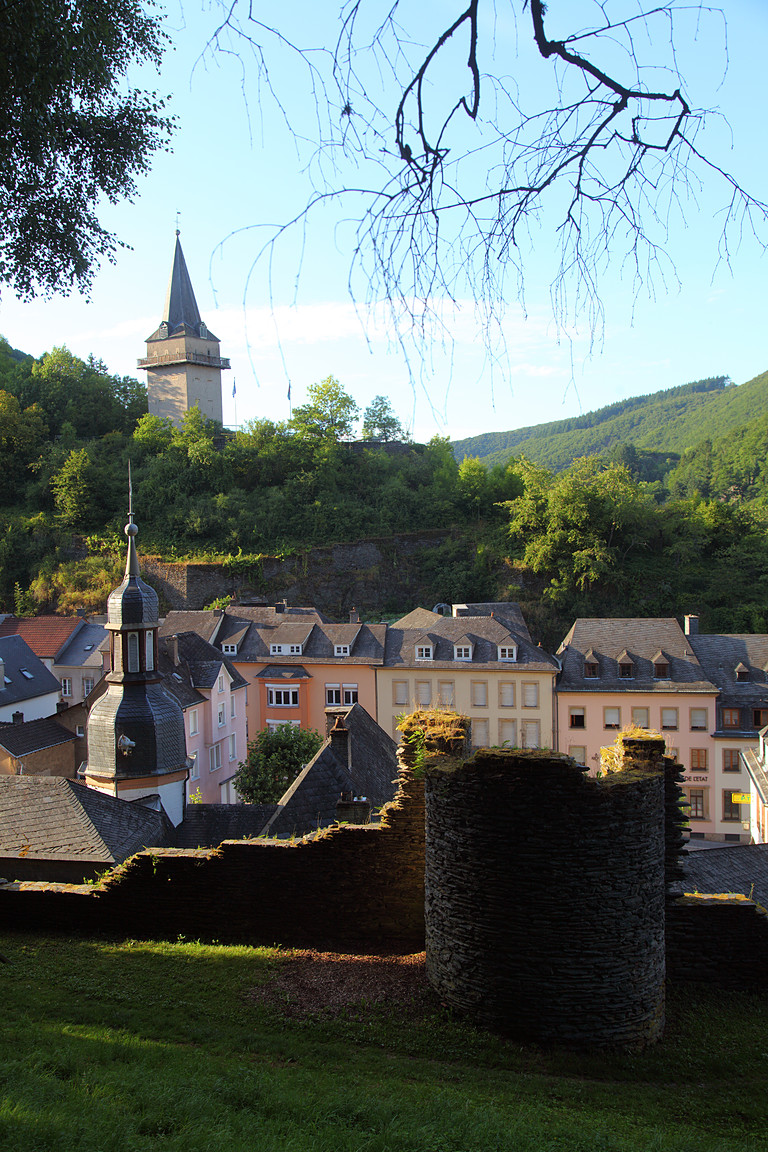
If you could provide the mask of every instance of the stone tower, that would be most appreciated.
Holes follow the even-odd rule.
[[[88,758],[85,773],[86,785],[128,801],[159,797],[159,802],[175,826],[184,816],[185,784],[188,773],[183,713],[178,703],[165,693],[157,669],[158,598],[154,590],[141,579],[135,541],[137,529],[131,512],[125,530],[129,542],[124,581],[109,595],[107,611],[110,640],[110,671],[106,677],[107,689],[92,708],[87,721]]]
[[[163,317],[157,330],[147,338],[146,358],[138,360],[138,367],[147,370],[149,412],[160,417],[168,417],[178,427],[186,410],[197,406],[205,417],[222,422],[221,371],[230,368],[229,360],[220,356],[220,343],[201,319],[177,231],[173,265],[168,287]]]

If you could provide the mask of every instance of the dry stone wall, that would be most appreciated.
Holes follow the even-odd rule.
[[[231,942],[340,949],[413,951],[423,949],[424,869],[424,817],[423,784],[409,775],[402,777],[396,799],[384,809],[380,825],[336,827],[297,841],[226,841],[216,850],[157,849],[141,852],[112,873],[102,886],[20,883],[0,885],[0,924],[5,928],[41,928],[48,931],[154,939],[194,938]]]
[[[433,766],[426,774],[426,939],[428,976],[440,995],[484,1026],[528,1040],[635,1046],[655,1040],[662,1033],[664,1014],[664,772],[620,772],[596,781],[565,756],[498,751],[479,751],[468,762],[448,770]]]

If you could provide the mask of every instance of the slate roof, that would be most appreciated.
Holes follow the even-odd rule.
[[[469,616],[491,616],[496,617],[509,624],[513,631],[530,639],[529,631],[519,604],[515,602],[485,602],[481,603],[453,604],[452,609],[456,615]]]
[[[304,834],[333,823],[336,819],[336,805],[343,792],[366,797],[374,807],[393,799],[396,788],[395,780],[397,773],[396,744],[358,703],[339,715],[348,734],[347,755],[331,733],[319,751],[279,801],[276,811],[264,828],[264,834],[277,835]]]
[[[253,838],[257,836],[276,809],[276,804],[239,804],[188,804],[183,821],[175,829],[175,844],[179,848],[217,847],[225,840]]]
[[[734,845],[715,849],[688,852],[683,859],[684,878],[681,885],[683,892],[716,893],[740,893],[755,900],[768,910],[768,845]]]
[[[280,679],[293,680],[307,679],[311,678],[311,674],[307,672],[305,668],[300,665],[294,665],[290,667],[285,667],[281,665],[270,664],[255,675],[255,679]]]
[[[581,618],[576,621],[558,649],[564,667],[557,686],[560,691],[569,689],[584,692],[628,692],[687,693],[716,692],[716,686],[712,683],[698,659],[692,644],[695,637],[686,636],[675,618],[630,618],[608,619]],[[655,679],[653,661],[660,651],[669,665],[670,679]],[[621,656],[629,656],[634,666],[634,676],[628,679],[619,677],[618,663]],[[599,678],[584,677],[584,664],[586,655],[599,666]]]
[[[56,660],[60,652],[69,642],[77,631],[85,625],[82,617],[64,617],[52,615],[25,618],[7,617],[0,623],[0,638],[17,635],[21,637],[36,656],[42,659]]]
[[[12,756],[16,758],[70,742],[74,742],[77,738],[74,732],[69,730],[52,717],[48,717],[19,724],[0,724],[0,746]]]
[[[167,326],[165,333],[159,328],[148,338],[148,342],[188,334],[198,337],[203,335],[201,318],[178,235],[176,234],[173,263],[168,285],[162,319]],[[219,339],[206,329],[204,335],[210,340],[215,341]]]
[[[57,657],[56,664],[75,667],[86,665],[93,665],[101,670],[103,662],[100,650],[104,642],[108,640],[108,632],[103,625],[88,621],[76,632]]]
[[[164,687],[174,695],[183,708],[202,703],[206,698],[200,693],[212,690],[222,667],[225,667],[231,679],[231,690],[247,687],[247,682],[237,671],[228,658],[212,645],[193,632],[183,632],[176,635],[179,663],[175,665],[172,653],[171,636],[164,636],[158,640],[158,669],[164,677]]]
[[[5,683],[0,683],[0,706],[17,703],[53,692],[57,693],[61,690],[59,682],[27,645],[20,635],[13,634],[0,638],[0,658],[4,663],[4,673]]]
[[[96,791],[73,781],[51,776],[0,776],[0,856],[11,857],[24,853],[25,858],[76,859],[104,861],[105,866],[119,863],[146,846],[161,846],[172,843],[172,827],[164,814]]]
[[[768,635],[754,634],[695,634],[688,638],[707,676],[721,691],[721,703],[728,707],[746,706],[757,707],[768,705]],[[745,681],[736,681],[736,669],[740,663],[749,669],[749,679]]]
[[[186,632],[193,632],[207,642],[212,642],[221,626],[224,619],[223,612],[214,610],[201,611],[173,610],[169,612],[161,622],[158,632],[159,637]]]
[[[458,666],[481,669],[521,669],[531,672],[555,672],[559,668],[554,658],[533,644],[526,627],[517,631],[499,617],[489,615],[448,617],[417,608],[388,629],[386,641],[385,667],[454,669]],[[455,661],[454,646],[463,642],[472,644],[472,656],[470,661]],[[517,647],[517,660],[513,662],[498,660],[498,647]],[[416,660],[415,648],[423,644],[432,644],[434,657],[430,660]]]
[[[225,622],[216,637],[217,648],[226,643],[238,643],[238,653],[231,658],[239,662],[261,662],[275,658],[276,654],[271,653],[271,645],[277,643],[287,648],[291,645],[302,645],[301,653],[280,652],[279,657],[281,664],[331,663],[337,660],[342,664],[382,665],[387,628],[385,624],[333,623],[313,608],[287,608],[285,612],[277,612],[274,607],[248,607],[230,606],[225,613]],[[335,656],[335,645],[350,645],[350,656]]]

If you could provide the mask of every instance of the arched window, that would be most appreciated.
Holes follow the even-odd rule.
[[[129,632],[127,638],[128,672],[137,672],[140,670],[139,665],[139,637],[137,632]]]
[[[151,671],[154,670],[154,633],[150,630],[145,633],[145,666],[147,671]]]

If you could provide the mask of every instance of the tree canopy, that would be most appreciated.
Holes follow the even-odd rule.
[[[264,727],[248,744],[247,759],[240,765],[235,778],[235,786],[241,798],[248,803],[274,803],[279,799],[305,766],[315,755],[323,743],[322,736],[313,729],[293,727],[289,724],[281,724],[274,731]]]
[[[359,407],[334,376],[330,375],[323,380],[308,387],[309,402],[294,409],[289,425],[300,435],[312,439],[331,441],[350,439],[353,434],[354,426],[359,416]]]
[[[136,177],[147,170],[154,152],[167,145],[172,122],[163,115],[163,100],[124,83],[131,65],[147,62],[158,65],[165,39],[157,17],[136,0],[112,0],[104,4],[89,0],[13,0],[0,6],[0,280],[21,297],[88,289],[99,258],[111,258],[120,242],[99,222],[98,211],[103,200],[131,199],[136,189]]]
[[[406,434],[392,407],[391,403],[388,398],[378,394],[365,410],[363,415],[362,438],[368,440],[375,440],[385,442],[406,439]]]

